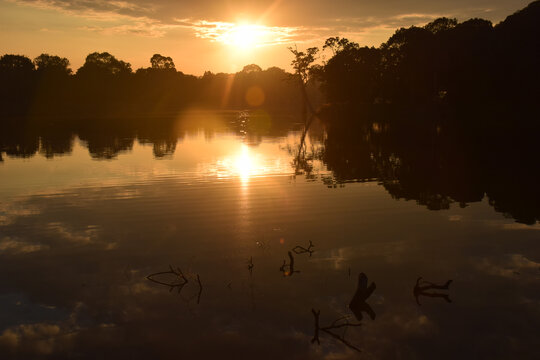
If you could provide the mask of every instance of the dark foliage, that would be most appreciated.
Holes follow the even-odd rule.
[[[263,69],[252,63],[236,74],[215,74],[208,72],[198,78],[178,71],[172,58],[155,53],[150,59],[151,67],[139,69],[134,74],[130,65],[107,52],[95,52],[88,55],[84,64],[73,76],[67,59],[43,53],[32,61],[25,56],[8,54],[0,57],[0,103],[2,115],[47,114],[51,115],[66,114],[84,116],[174,112],[187,106],[197,104],[228,108],[275,107],[301,109],[308,98],[313,98],[319,85],[330,103],[358,103],[369,104],[386,103],[425,106],[444,104],[467,106],[471,104],[508,102],[527,103],[537,99],[540,76],[540,1],[535,1],[494,27],[488,20],[471,19],[458,24],[457,19],[439,18],[424,26],[398,29],[389,39],[378,48],[363,47],[344,38],[334,37],[327,39],[322,49],[331,49],[332,57],[322,65],[313,65],[318,49],[313,47],[302,52],[292,47],[294,76],[278,68]]]
[[[540,220],[540,192],[537,184],[540,183],[540,170],[536,164],[539,153],[537,143],[540,125],[533,116],[538,111],[530,108],[517,108],[491,107],[473,111],[467,108],[434,108],[427,110],[411,109],[407,111],[398,106],[371,105],[362,107],[347,105],[331,105],[322,111],[321,116],[327,125],[327,134],[319,157],[332,172],[332,182],[341,184],[351,182],[377,181],[396,199],[413,200],[431,210],[447,209],[454,203],[464,207],[471,203],[487,198],[496,211],[502,212],[522,223],[533,224]],[[534,119],[524,124],[516,125],[518,119]]]
[[[160,115],[175,113],[189,106],[201,106],[230,109],[263,108],[279,108],[283,111],[300,111],[301,93],[298,84],[293,81],[293,75],[275,66],[263,71],[257,64],[246,65],[243,70],[235,74],[214,74],[208,71],[200,78],[177,71],[173,59],[156,53],[150,59],[151,67],[138,69],[134,74],[130,64],[121,60],[106,52],[95,52],[88,55],[84,64],[73,76],[67,59],[47,54],[40,55],[32,62],[28,57],[17,55],[5,55],[0,58],[0,78],[2,85],[0,96],[0,114],[5,118],[16,116],[41,115],[58,116],[68,116],[76,118],[125,116]]]
[[[346,39],[329,38],[322,49],[331,49],[333,56],[321,67],[316,69],[319,78],[323,84],[322,88],[330,102],[371,103],[388,103],[414,105],[450,104],[461,105],[506,101],[530,102],[537,98],[540,76],[540,2],[536,1],[494,27],[489,20],[471,19],[459,24],[456,19],[439,18],[423,27],[400,28],[379,49],[363,47]]]

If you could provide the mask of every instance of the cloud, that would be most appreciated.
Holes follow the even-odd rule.
[[[437,14],[415,13],[406,13],[391,17],[389,22],[400,23],[404,22],[408,24],[423,24],[431,21],[437,18],[442,17],[451,17],[451,14]]]
[[[120,16],[139,18],[144,17],[153,12],[153,8],[149,6],[144,6],[136,4],[132,2],[122,1],[92,0],[10,0],[18,4],[26,5],[38,8],[61,11],[70,15],[81,16],[88,18],[100,20],[107,20],[116,19]]]
[[[95,32],[105,35],[130,35],[159,38],[164,36],[171,30],[183,28],[193,30],[193,37],[229,44],[234,42],[240,26],[234,22],[212,21],[204,19],[196,19],[178,18],[163,15],[164,6],[160,6],[161,11],[157,11],[157,6],[142,5],[134,2],[122,1],[108,1],[100,0],[96,1],[78,0],[10,0],[16,4],[38,8],[57,11],[66,14],[101,23],[78,27],[79,30]],[[249,25],[247,29],[239,29],[250,31],[252,35],[257,35],[257,46],[266,46],[290,43],[294,41],[300,42],[299,37],[304,33],[297,27],[279,26]]]
[[[40,214],[40,209],[34,206],[25,204],[21,201],[7,204],[0,204],[0,226],[5,226],[10,224],[14,222],[16,218],[29,216],[36,215]]]
[[[84,230],[80,231],[70,230],[67,225],[59,222],[55,222],[47,224],[47,229],[53,233],[55,237],[60,238],[66,240],[70,242],[81,244],[88,244],[96,241],[97,236],[98,232],[98,227],[93,225],[88,225]]]
[[[513,254],[504,257],[504,258],[497,261],[496,260],[484,258],[477,261],[475,265],[479,270],[491,275],[514,279],[518,276],[523,279],[528,279],[533,280],[538,278],[540,267],[540,263],[531,260],[520,254]]]
[[[314,0],[307,4],[301,1],[297,2],[272,1],[246,2],[233,0],[224,4],[208,0],[178,2],[167,0],[154,1],[138,0],[108,1],[104,0],[7,0],[16,4],[54,11],[83,18],[90,22],[99,22],[81,24],[79,30],[94,32],[108,36],[121,35],[130,35],[143,37],[160,38],[165,36],[175,29],[190,29],[194,38],[229,44],[238,41],[238,18],[251,19],[251,23],[265,22],[267,25],[251,25],[252,36],[257,37],[255,47],[299,43],[322,44],[326,38],[333,36],[346,37],[363,45],[377,46],[388,38],[397,28],[415,25],[423,25],[441,16],[465,18],[493,13],[491,9],[481,8],[471,8],[465,1],[451,6],[442,4],[438,5],[431,3],[421,4],[405,2],[388,6],[343,0],[331,4],[321,0]],[[498,9],[497,4],[492,4],[493,9]]]
[[[358,17],[346,17],[334,19],[331,27],[332,31],[339,31],[345,33],[357,32],[358,33],[364,33],[382,29],[387,30],[396,30],[401,27],[422,26],[432,21],[437,18],[445,16],[445,15],[438,13],[403,13],[398,15],[376,17],[372,16]],[[450,17],[452,16],[447,14],[446,17]]]
[[[80,338],[81,334],[88,330],[90,326],[98,332],[101,330],[114,327],[115,325],[110,323],[98,322],[92,324],[88,322],[87,306],[81,302],[76,302],[73,307],[71,312],[68,317],[61,321],[50,322],[46,321],[19,324],[5,328],[0,334],[0,353],[5,354],[16,354],[16,358],[33,358],[36,356],[49,356],[53,354],[57,355],[69,351],[76,345]]]
[[[96,32],[105,35],[133,35],[145,37],[157,38],[165,36],[169,30],[180,27],[178,25],[168,24],[162,24],[158,22],[147,19],[138,19],[129,24],[126,24],[110,26],[85,26],[78,28],[81,30]]]
[[[66,14],[104,23],[83,26],[78,29],[109,35],[127,34],[146,37],[163,37],[171,30],[181,28],[192,29],[194,37],[227,44],[235,41],[238,31],[238,26],[237,22],[209,20],[215,18],[219,12],[217,7],[204,2],[200,4],[193,2],[188,2],[182,7],[164,1],[152,3],[134,0],[129,1],[83,0],[9,0],[17,4],[58,11]],[[249,25],[253,35],[257,37],[257,46],[266,46],[283,44],[320,41],[330,36],[349,36],[362,35],[372,30],[377,32],[383,26],[386,31],[396,24],[403,25],[413,23],[428,22],[440,14],[431,14],[411,13],[387,17],[376,17],[372,16],[354,17],[326,18],[325,22],[330,26],[307,26],[303,25],[291,26],[279,26]],[[261,4],[251,11],[264,10],[265,16],[268,12],[279,11],[269,3],[267,7]],[[187,13],[191,15],[203,14],[200,9],[206,9],[204,17],[180,18],[176,15]],[[306,17],[310,22],[313,17]],[[225,18],[225,14],[217,17]]]
[[[537,223],[533,225],[529,225],[520,223],[507,223],[500,226],[503,230],[540,230],[540,223]]]
[[[62,331],[59,326],[54,324],[40,323],[35,324],[23,324],[6,329],[0,336],[0,348],[16,351],[18,349],[24,348],[25,352],[44,355],[50,354],[55,350],[56,340]]]
[[[99,0],[95,1],[81,0],[10,0],[19,5],[29,6],[41,9],[57,11],[71,16],[75,16],[100,23],[103,25],[83,26],[78,29],[101,33],[105,35],[131,34],[146,37],[161,37],[165,35],[168,30],[178,27],[177,24],[165,22],[154,16],[155,12],[154,7],[140,5],[132,2],[122,1],[111,1]],[[51,31],[49,28],[45,31]]]
[[[226,22],[211,22],[203,20],[198,20],[184,26],[192,29],[197,37],[227,44],[233,44],[245,36],[253,37],[256,42],[256,46],[265,46],[291,43],[298,39],[300,28],[294,27],[287,27],[256,25],[245,25]]]
[[[0,240],[0,254],[25,254],[39,251],[44,250],[50,248],[45,245],[32,243],[27,241],[15,238],[9,237],[5,237]]]

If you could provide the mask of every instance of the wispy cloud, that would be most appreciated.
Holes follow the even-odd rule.
[[[173,24],[164,24],[146,19],[139,19],[128,24],[101,26],[83,26],[77,29],[82,30],[96,32],[105,35],[133,35],[145,37],[157,38],[165,36],[169,30],[181,27]]]
[[[0,240],[0,254],[8,254],[12,255],[17,254],[25,254],[45,250],[49,248],[48,246],[40,244],[33,243],[17,238],[5,237]]]
[[[298,40],[300,28],[294,27],[286,27],[255,25],[247,25],[224,22],[213,22],[202,20],[196,21],[189,23],[184,20],[185,26],[192,29],[196,37],[226,44],[233,44],[239,41],[244,37],[249,37],[253,39],[254,45],[259,47],[291,43]]]
[[[491,259],[485,258],[476,260],[475,263],[476,267],[480,270],[491,275],[509,278],[514,278],[519,275],[521,279],[538,280],[538,269],[540,269],[540,263],[531,260],[521,254],[512,254],[504,256],[502,259]]]
[[[309,26],[309,16],[299,21],[295,20],[282,26],[252,25],[243,25],[223,20],[221,7],[213,4],[209,0],[187,1],[181,3],[138,0],[120,0],[116,1],[98,0],[6,0],[19,5],[51,10],[85,19],[77,29],[81,30],[95,32],[105,35],[128,35],[157,38],[164,37],[173,30],[182,29],[192,30],[192,37],[219,43],[228,44],[241,42],[243,37],[248,37],[254,42],[250,46],[261,47],[297,43],[321,44],[329,36],[346,37],[363,45],[378,45],[400,27],[421,26],[441,16],[463,18],[475,14],[481,15],[492,11],[491,9],[469,8],[453,9],[451,13],[444,13],[439,9],[432,12],[419,12],[413,6],[409,13],[398,9],[391,9],[378,16],[350,16],[346,10],[334,12],[335,8],[329,9],[335,17],[325,19],[324,23],[314,22]],[[326,5],[321,5],[323,0],[313,0],[318,10],[324,9]],[[280,1],[266,9],[265,14],[273,12]],[[190,19],[180,18],[181,15],[190,14]],[[289,11],[297,9],[293,6]],[[55,29],[46,28],[50,31]]]
[[[87,25],[77,28],[80,30],[92,31],[107,35],[129,34],[146,37],[162,37],[171,29],[178,27],[178,25],[165,22],[152,16],[155,11],[153,7],[140,5],[125,1],[111,1],[99,0],[95,1],[83,0],[7,0],[17,4],[41,9],[58,11],[58,12],[92,21],[98,23],[98,25]],[[47,28],[46,31],[52,31]]]
[[[131,2],[123,1],[91,0],[8,0],[21,5],[25,5],[45,9],[60,11],[76,16],[82,16],[90,19],[107,21],[114,20],[121,16],[138,18],[147,17],[154,12],[154,8],[149,6],[143,6]]]
[[[158,15],[154,7],[126,1],[111,1],[99,0],[95,1],[83,0],[8,0],[20,5],[50,10],[54,10],[71,16],[75,16],[99,23],[80,26],[79,30],[91,31],[106,35],[114,35],[123,34],[147,37],[163,37],[171,30],[180,28],[192,30],[194,37],[227,44],[235,43],[241,35],[240,32],[246,32],[248,36],[256,37],[256,46],[267,46],[290,43],[296,41],[300,41],[301,29],[296,27],[254,25],[241,25],[229,22],[211,21],[203,19],[177,19],[173,17],[166,19]]]
[[[404,22],[411,25],[419,24],[423,24],[431,21],[437,18],[445,16],[444,14],[439,14],[417,13],[406,13],[391,17],[389,22],[401,23]],[[446,17],[450,16],[447,13]]]

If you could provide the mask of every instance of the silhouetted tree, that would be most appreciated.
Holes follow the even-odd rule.
[[[458,23],[456,18],[452,18],[440,17],[442,18],[438,18],[424,26],[424,29],[428,30],[434,34],[436,34],[442,31],[446,31],[456,27]]]
[[[258,65],[254,64],[250,64],[245,66],[244,67],[242,70],[243,73],[262,72],[262,68]]]
[[[344,101],[368,103],[373,103],[380,91],[380,77],[381,51],[377,49],[365,47],[361,48],[355,43],[350,42],[346,39],[340,39],[341,43],[346,45],[334,48],[335,54],[317,73],[323,82],[323,89],[330,101]]]
[[[296,73],[299,77],[303,84],[305,84],[309,77],[309,71],[312,64],[316,59],[315,57],[319,50],[317,47],[308,48],[305,52],[299,51],[295,48],[289,47],[288,49],[293,53],[294,57],[291,64]]]
[[[316,59],[315,57],[319,50],[317,47],[313,47],[309,48],[304,52],[300,51],[296,48],[289,47],[288,49],[293,53],[294,57],[291,63],[292,66],[295,71],[295,76],[297,77],[301,90],[303,102],[307,107],[311,114],[315,114],[315,110],[312,105],[308,96],[306,88],[307,83],[309,79],[311,66]]]
[[[67,58],[63,58],[47,54],[42,54],[35,58],[33,62],[38,72],[45,73],[63,75],[69,75],[72,71],[69,67],[69,61]]]
[[[151,58],[150,60],[152,69],[165,70],[176,70],[175,65],[172,58],[170,57],[166,57],[159,54],[154,54]]]
[[[527,106],[537,99],[540,80],[540,1],[535,1],[495,26],[483,19],[472,19],[459,23],[456,19],[441,17],[421,27],[415,26],[399,29],[379,48],[362,47],[357,43],[341,37],[329,37],[322,47],[332,52],[331,58],[321,64],[314,64],[319,50],[315,47],[302,51],[292,47],[294,76],[281,69],[271,68],[263,71],[257,64],[247,65],[237,74],[215,74],[208,72],[200,78],[177,72],[172,58],[155,53],[150,60],[152,67],[140,69],[133,75],[130,64],[106,52],[95,52],[88,55],[84,64],[74,76],[70,76],[69,61],[61,57],[42,53],[32,61],[25,56],[9,54],[0,57],[0,79],[3,85],[0,90],[1,112],[5,114],[39,113],[80,115],[84,117],[96,114],[154,113],[176,111],[190,103],[232,108],[273,107],[292,109],[295,102],[302,103],[304,113],[306,105],[314,113],[313,99],[322,104],[319,88],[327,95],[325,100],[333,103],[390,104],[394,106],[425,108],[444,106],[477,108],[481,104],[499,106]],[[258,91],[264,101],[246,101],[246,94],[249,89]],[[476,122],[469,126],[485,126]]]
[[[30,107],[32,102],[34,79],[34,65],[30,59],[21,55],[5,54],[0,59],[0,114],[18,114],[27,113]]]
[[[385,79],[384,88],[386,97],[396,102],[418,103],[423,102],[428,102],[435,96],[434,57],[434,34],[426,29],[413,26],[409,28],[402,28],[396,31],[392,37],[380,47],[384,54],[383,59],[383,75]]]
[[[88,75],[92,76],[99,75],[115,75],[128,74],[132,72],[131,66],[129,63],[116,59],[114,56],[107,52],[100,53],[95,52],[88,55],[83,66],[77,70],[77,75]]]
[[[335,37],[329,37],[325,42],[324,47],[323,45],[323,50],[329,48],[333,52],[333,56],[340,52],[346,50],[352,50],[359,49],[359,46],[360,47],[358,43],[352,42],[345,38]]]
[[[5,54],[0,59],[0,70],[3,74],[10,73],[29,73],[34,69],[34,65],[30,59],[25,56],[19,55]]]
[[[540,1],[534,1],[524,8],[509,16],[495,27],[496,45],[495,49],[496,65],[494,76],[498,85],[498,98],[502,100],[518,102],[526,104],[532,101],[536,102],[538,98],[538,84],[540,84],[540,42]]]

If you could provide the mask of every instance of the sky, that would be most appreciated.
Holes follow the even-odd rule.
[[[202,75],[205,71],[220,72],[235,72],[254,62],[264,69],[275,66],[290,70],[291,55],[287,47],[295,46],[300,50],[313,46],[322,47],[325,39],[332,36],[345,37],[362,45],[377,46],[386,41],[398,28],[425,24],[440,16],[454,17],[461,21],[476,17],[487,19],[496,24],[512,13],[525,7],[531,0],[377,0],[228,0],[222,1],[206,0],[0,0],[0,54],[19,54],[34,58],[42,53],[67,57],[73,70],[80,67],[89,53],[106,51],[131,64],[133,69],[150,66],[150,58],[156,53],[173,58],[177,69],[189,74]],[[321,53],[321,60],[330,54]]]

